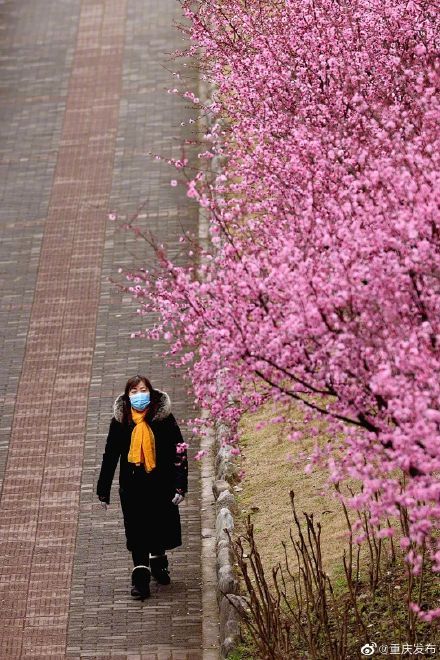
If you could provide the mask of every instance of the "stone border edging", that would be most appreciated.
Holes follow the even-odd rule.
[[[210,660],[213,656],[209,650],[216,634],[220,637],[220,658],[226,658],[237,646],[240,639],[240,617],[237,609],[247,606],[239,594],[239,582],[235,574],[232,549],[226,530],[232,533],[234,529],[234,514],[236,510],[236,499],[233,493],[233,487],[240,481],[236,465],[232,458],[231,447],[224,443],[228,435],[228,426],[219,423],[211,436],[202,440],[201,448],[214,455],[202,463],[202,549],[203,597],[203,660]],[[199,241],[205,246],[209,244],[209,219],[205,208],[199,207]],[[213,92],[213,88],[199,77],[199,96],[203,104],[209,103]],[[212,612],[216,597],[217,604],[216,621],[211,627],[207,619]],[[211,117],[205,115],[201,124],[206,129],[213,124]],[[222,167],[216,155],[211,162],[211,168],[216,171]],[[207,510],[210,504],[215,504],[215,512]],[[215,570],[212,564],[213,553],[216,559]],[[210,503],[211,489],[215,501]],[[204,415],[209,414],[203,410]]]
[[[226,658],[228,654],[236,648],[240,639],[240,619],[238,608],[244,604],[239,594],[239,582],[234,570],[234,559],[230,541],[227,531],[232,534],[234,527],[234,516],[237,505],[233,489],[239,482],[237,467],[232,458],[231,446],[223,443],[228,431],[226,425],[220,424],[216,427],[215,447],[216,453],[214,467],[215,474],[212,489],[215,498],[216,516],[216,560],[217,582],[217,601],[219,605],[221,657]]]
[[[201,555],[202,573],[202,608],[203,612],[202,625],[202,636],[203,660],[218,660],[220,656],[219,623],[219,616],[217,594],[218,590],[216,568],[213,558],[216,554],[216,525],[212,486],[214,478],[214,468],[213,461],[208,458],[201,461],[201,492],[202,496],[201,517],[201,531],[202,551]],[[199,206],[199,226],[198,237],[201,245],[206,247],[209,243],[209,219],[205,208]],[[201,438],[200,449],[205,451],[211,457],[215,443],[215,434],[212,433]],[[199,77],[199,96],[204,103],[209,99],[209,88]],[[206,119],[200,124],[206,128],[209,124]],[[201,416],[205,418],[208,414],[206,410],[202,410]]]
[[[201,492],[202,496],[201,517],[201,541],[202,545],[201,556],[202,580],[202,608],[203,612],[202,625],[202,636],[203,660],[219,660],[219,630],[217,596],[217,578],[215,565],[213,559],[216,552],[215,517],[213,506],[212,484],[214,476],[213,462],[208,459],[201,462]],[[214,434],[202,438],[200,449],[211,453],[214,442]]]

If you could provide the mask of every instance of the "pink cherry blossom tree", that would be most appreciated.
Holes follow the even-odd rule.
[[[161,324],[143,334],[164,335],[171,343],[170,351],[186,367],[198,403],[209,410],[212,423],[221,418],[230,423],[232,444],[237,441],[237,425],[243,413],[269,401],[302,405],[306,422],[325,416],[332,442],[316,448],[310,462],[325,461],[332,482],[356,478],[363,486],[350,505],[366,511],[381,536],[395,533],[385,520],[405,518],[403,544],[413,571],[420,570],[420,548],[428,548],[435,570],[440,570],[440,548],[436,535],[440,518],[440,300],[439,139],[440,14],[429,0],[251,0],[188,0],[182,4],[190,24],[191,54],[199,57],[204,77],[214,85],[213,98],[203,106],[196,98],[196,106],[212,117],[200,158],[211,165],[190,180],[187,192],[210,214],[210,248],[190,245],[196,259],[190,267],[177,267],[159,247],[160,273],[132,273],[132,292],[140,301],[141,313],[160,312]],[[292,423],[292,441],[304,433]]]

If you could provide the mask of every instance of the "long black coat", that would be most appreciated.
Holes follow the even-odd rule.
[[[179,427],[171,411],[171,403],[167,393],[159,391],[160,398],[158,407],[154,417],[149,423],[155,437],[156,455],[156,467],[152,472],[147,474],[143,466],[137,468],[127,461],[134,425],[133,421],[126,425],[122,424],[123,402],[122,394],[117,398],[114,405],[114,415],[111,421],[97,486],[97,496],[109,504],[111,487],[118,461],[120,461],[119,490],[128,550],[147,550],[151,552],[174,548],[181,545],[181,530],[179,510],[172,500],[176,492],[186,493],[188,468],[186,451],[178,446],[183,440]]]

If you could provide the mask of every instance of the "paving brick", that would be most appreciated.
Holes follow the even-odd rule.
[[[152,599],[141,604],[129,598],[130,566],[115,489],[112,506],[105,514],[95,503],[95,485],[113,401],[131,373],[146,372],[156,386],[169,392],[184,432],[190,411],[185,387],[177,373],[166,368],[161,353],[165,345],[129,340],[130,332],[146,324],[135,315],[135,305],[119,293],[109,281],[119,267],[150,264],[152,256],[145,244],[107,222],[108,208],[130,216],[143,201],[149,200],[137,221],[170,245],[172,254],[178,253],[178,237],[183,229],[197,231],[197,211],[180,188],[169,187],[174,174],[165,164],[147,159],[149,150],[177,158],[185,135],[180,123],[189,117],[184,103],[164,91],[171,85],[166,54],[181,46],[181,36],[173,26],[181,7],[173,0],[56,0],[44,0],[44,12],[40,3],[15,3],[11,0],[1,3],[5,27],[0,42],[0,74],[3,88],[0,103],[0,191],[2,222],[0,254],[3,334],[0,345],[2,421],[0,431],[0,609],[8,614],[0,624],[0,657],[79,657],[145,658],[187,660],[201,658],[200,486],[198,466],[191,464],[189,499],[181,506],[184,546],[170,554],[173,581],[169,587],[152,586]]]

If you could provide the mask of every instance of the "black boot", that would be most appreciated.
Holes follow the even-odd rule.
[[[148,567],[143,565],[139,565],[134,568],[132,572],[132,586],[131,593],[132,597],[138,600],[144,600],[150,596],[150,589],[149,585],[150,581],[150,571]]]
[[[166,585],[170,584],[170,578],[168,568],[168,560],[166,554],[159,556],[154,556],[150,558],[151,574],[152,576],[159,584]]]

